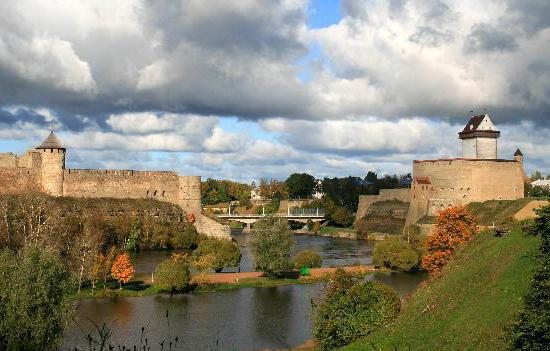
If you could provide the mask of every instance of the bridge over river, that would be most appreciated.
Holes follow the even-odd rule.
[[[325,218],[324,210],[316,208],[317,209],[289,209],[286,213],[264,214],[266,213],[258,214],[239,214],[235,213],[221,214],[217,215],[218,218],[222,218],[226,220],[234,221],[246,224],[248,230],[250,229],[252,224],[263,218],[270,216],[281,218],[291,221],[306,223],[309,221],[316,222],[322,222]]]

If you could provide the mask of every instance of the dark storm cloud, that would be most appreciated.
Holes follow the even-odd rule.
[[[472,29],[470,34],[466,39],[464,48],[466,52],[471,52],[475,53],[479,52],[508,51],[513,51],[518,49],[518,45],[516,42],[515,38],[512,34],[508,33],[501,29],[498,29],[489,24],[481,23],[483,24],[476,24]]]
[[[533,34],[550,27],[550,1],[546,0],[508,0],[510,17],[513,18],[512,22],[523,29],[529,34]]]

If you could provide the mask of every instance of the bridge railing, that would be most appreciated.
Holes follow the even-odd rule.
[[[270,215],[278,217],[324,217],[325,214],[323,209],[303,209],[300,208],[296,209],[290,209],[285,213],[276,213]],[[270,214],[241,214],[230,213],[228,214],[223,214],[216,216],[226,218],[230,217],[251,218],[255,218],[269,216]]]

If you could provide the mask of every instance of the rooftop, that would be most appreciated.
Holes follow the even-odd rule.
[[[36,149],[65,149],[65,148],[60,141],[53,131],[50,131],[50,133],[48,136]]]

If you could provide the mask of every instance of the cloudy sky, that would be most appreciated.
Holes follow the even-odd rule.
[[[263,177],[285,179],[290,172],[305,171],[318,177],[355,175],[364,176],[369,169],[385,174],[410,172],[413,159],[460,156],[460,145],[456,133],[465,125],[472,109],[480,113],[486,109],[501,132],[499,156],[509,159],[517,146],[525,154],[527,171],[550,173],[550,1],[546,0],[279,0],[49,0],[6,0],[0,2],[0,151],[20,152],[37,145],[52,127],[69,148],[68,168],[164,169],[210,177],[249,181]]]

